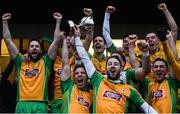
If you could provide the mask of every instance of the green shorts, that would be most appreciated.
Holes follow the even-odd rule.
[[[177,97],[177,104],[176,105],[177,113],[180,113],[180,88],[178,88]]]
[[[61,109],[62,105],[62,99],[58,99],[54,101],[53,101],[51,105],[51,112],[54,113],[62,113],[62,107]]]
[[[35,101],[19,101],[18,103],[17,101],[16,107],[16,111],[14,112],[19,113],[47,113],[48,111],[48,106],[47,102]]]

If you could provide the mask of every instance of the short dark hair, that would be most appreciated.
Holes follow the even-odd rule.
[[[122,37],[123,40],[127,37],[132,34],[136,34],[138,37],[138,33],[134,32],[128,32],[130,33],[125,33]]]
[[[166,69],[168,69],[168,65],[167,61],[162,58],[157,58],[153,61],[153,65],[154,67],[154,63],[158,61],[161,61],[165,63]]]
[[[123,40],[130,35],[127,33],[123,35],[122,38]]]
[[[75,64],[74,71],[75,73],[76,69],[83,67],[81,68],[84,68],[84,69],[87,76],[87,72],[85,68],[83,64]],[[87,77],[88,79],[88,76]]]
[[[146,38],[147,34],[152,33],[156,34],[157,36],[156,31],[152,31],[154,30],[150,31],[147,31],[145,34],[145,36]]]
[[[103,36],[101,35],[96,35],[93,37],[93,41],[94,43],[94,39],[97,37],[102,37],[102,39],[103,39],[105,44],[107,44],[107,43]]]
[[[120,56],[124,62],[125,64],[126,62],[126,58],[124,54],[116,51],[111,54],[112,55],[111,56],[115,56],[117,55],[113,55],[112,54],[116,54],[115,53],[120,55]]]
[[[76,69],[82,67],[85,69],[84,65],[82,64],[75,64],[74,71],[74,73]],[[87,70],[85,70],[85,71],[86,71]]]
[[[122,64],[118,56],[114,55],[115,56],[110,56],[106,61],[106,66],[108,61],[108,60],[112,58],[114,58],[118,60],[121,66],[122,66]]]
[[[33,38],[29,40],[28,47],[32,41],[37,41],[39,44],[42,50],[42,45],[39,39]]]

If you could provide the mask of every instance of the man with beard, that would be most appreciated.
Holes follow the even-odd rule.
[[[30,59],[30,61],[24,61],[23,56],[21,55],[13,42],[10,31],[8,26],[8,22],[11,18],[11,14],[10,13],[6,13],[2,15],[3,34],[4,36],[5,42],[7,46],[12,60],[15,60],[15,64],[17,72],[17,97],[16,112],[19,113],[38,113],[36,112],[43,113],[47,113],[48,105],[48,83],[50,75],[52,68],[53,62],[55,58],[56,54],[56,50],[58,47],[60,40],[61,37],[56,37],[53,42],[49,47],[47,55],[43,56],[42,53],[42,49],[40,41],[36,39],[30,39],[28,47],[28,51],[27,53]]]
[[[107,59],[106,66],[107,73],[108,77],[106,78],[103,77],[101,73],[100,75],[96,70],[93,64],[89,58],[86,51],[85,50],[82,45],[80,38],[80,30],[79,30],[76,25],[74,29],[75,33],[75,43],[77,51],[79,55],[87,73],[88,77],[90,78],[93,89],[93,113],[125,113],[127,110],[128,104],[130,100],[134,105],[135,105],[139,107],[146,113],[156,113],[156,111],[142,99],[141,95],[131,86],[127,84],[122,84],[124,83],[120,80],[119,80],[121,76],[119,75],[122,71],[123,70],[119,58],[115,56],[112,56]],[[144,71],[140,68],[135,70],[127,71],[126,76],[130,75],[135,77],[137,75],[142,75]]]
[[[91,112],[92,100],[92,91],[89,87],[88,83],[88,79],[87,74],[83,65],[81,64],[75,64],[74,71],[74,80],[71,79],[71,67],[69,63],[68,62],[68,49],[66,37],[64,36],[63,46],[62,53],[62,64],[63,66],[61,75],[60,79],[61,79],[62,96],[62,112],[65,113],[89,113]]]

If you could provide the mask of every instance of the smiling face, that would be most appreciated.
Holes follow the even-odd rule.
[[[33,42],[32,40],[29,44],[29,46],[28,53],[31,59],[31,60],[36,61],[38,58],[39,60],[40,55],[41,57],[42,51],[42,50],[39,42],[34,40]]]
[[[93,48],[95,53],[103,53],[105,49],[105,43],[104,39],[100,36],[98,36],[94,38],[93,43]]]
[[[158,36],[154,33],[150,33],[146,34],[146,37],[145,38],[147,43],[149,43],[149,45],[150,51],[154,51],[159,48],[159,40]]]
[[[79,89],[82,89],[86,87],[87,85],[87,78],[88,80],[86,72],[83,66],[80,66],[76,68],[75,71],[75,75],[74,73],[75,77],[74,76],[75,83]]]
[[[167,67],[165,61],[161,60],[157,60],[153,63],[152,70],[155,76],[157,81],[160,82],[162,82],[164,79],[167,73]]]
[[[120,73],[122,70],[122,68],[120,62],[117,58],[118,57],[112,57],[114,56],[110,57],[107,61],[107,63],[106,67],[107,71],[108,79],[113,80],[115,80],[119,79]]]

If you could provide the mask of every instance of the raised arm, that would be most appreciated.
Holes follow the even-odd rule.
[[[158,29],[157,34],[159,38],[163,45],[164,50],[167,60],[170,65],[171,68],[173,72],[173,74],[176,78],[176,79],[180,81],[179,72],[180,74],[180,65],[176,60],[170,48],[169,47],[168,43],[167,42],[167,37],[172,35],[168,34],[167,36],[167,30],[163,27]]]
[[[108,48],[113,44],[112,39],[110,35],[110,14],[114,12],[115,11],[115,7],[111,6],[108,6],[106,9],[106,11],[104,17],[103,28],[102,33],[103,31],[103,36],[106,42]]]
[[[176,59],[177,61],[178,59],[178,54],[175,43],[174,44],[174,39],[172,33],[173,32],[167,31],[167,35],[166,36],[169,46],[172,51],[173,54]]]
[[[55,12],[53,15],[54,19],[56,20],[56,24],[54,34],[54,38],[60,37],[59,36],[60,32],[60,23],[62,19],[62,14],[58,13],[60,12]]]
[[[168,37],[167,40],[169,43],[169,45],[173,53],[177,60],[178,56],[178,55],[175,44],[176,44],[177,37],[178,31],[178,27],[173,17],[169,11],[165,3],[162,3],[158,5],[158,9],[161,11],[162,11],[166,18],[168,24],[171,30],[170,32],[171,32],[172,37]]]
[[[83,42],[83,45],[86,51],[88,52],[90,45],[93,39],[94,33],[94,25],[90,25],[92,26],[88,26],[84,28],[86,32],[85,39]],[[83,11],[83,12],[85,15],[86,16],[91,16],[93,19],[92,14],[93,14],[92,9],[88,8],[84,8]]]
[[[176,42],[177,38],[178,31],[178,27],[173,17],[169,11],[165,3],[161,3],[158,5],[158,9],[161,11],[162,11],[165,16],[167,21],[172,33],[173,39],[174,37],[174,42]]]
[[[65,81],[71,77],[71,73],[70,66],[68,62],[69,55],[68,50],[67,42],[65,36],[64,37],[63,43],[62,54],[62,62],[63,66],[61,78],[62,81]]]
[[[174,75],[177,80],[180,81],[180,74],[179,76],[180,72],[180,65],[175,58],[170,48],[169,47],[168,42],[165,40],[161,40],[163,45],[164,50],[167,60],[170,65],[170,66],[172,69]]]
[[[129,55],[129,59],[130,61],[131,67],[135,69],[139,68],[140,65],[139,64],[137,60],[136,61],[136,56],[134,51],[136,39],[137,35],[133,34],[134,35],[129,35],[128,40],[128,46],[129,52],[128,50]]]
[[[145,42],[142,44],[143,50],[143,56],[142,67],[141,68],[137,68],[135,72],[135,79],[138,81],[142,81],[140,80],[144,79],[145,76],[150,73],[151,65],[150,64],[149,49],[149,44]]]
[[[86,70],[88,77],[91,78],[96,69],[95,68],[88,55],[82,44],[81,40],[80,39],[80,29],[76,26],[75,25],[74,29],[75,43],[76,49],[81,60]]]
[[[62,15],[61,14],[56,12],[56,14],[55,12],[53,16],[56,20],[56,25],[54,34],[54,38],[53,41],[48,50],[48,55],[52,60],[56,60],[55,59],[57,53],[57,50],[59,47],[63,38],[64,32],[60,32],[60,30],[59,25],[62,19]]]
[[[64,32],[60,32],[59,37],[58,37],[54,39],[53,40],[53,41],[48,50],[48,56],[52,59],[50,60],[55,60],[55,58],[57,54],[57,50],[59,47],[60,43],[62,40],[64,36]]]
[[[2,19],[3,31],[3,36],[8,49],[10,54],[11,58],[14,60],[16,56],[19,52],[19,51],[13,42],[10,31],[8,26],[8,22],[10,18],[11,20],[11,14],[10,13],[6,13],[2,15]]]
[[[95,30],[89,30],[87,34],[86,35],[84,42],[83,40],[83,45],[86,51],[88,52],[90,45],[93,39],[94,31]]]

